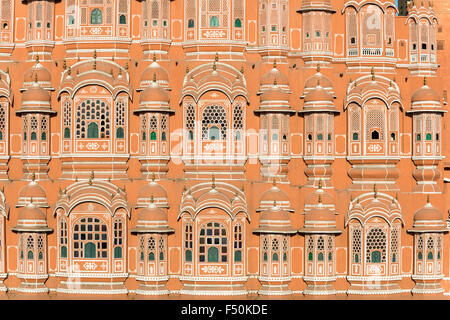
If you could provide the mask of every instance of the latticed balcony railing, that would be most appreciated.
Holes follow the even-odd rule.
[[[382,52],[382,48],[362,48],[362,55],[365,56],[381,56],[383,51]]]

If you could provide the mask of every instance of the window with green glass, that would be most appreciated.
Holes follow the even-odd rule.
[[[428,251],[427,260],[433,260],[433,254],[431,251],[429,253]]]
[[[161,140],[164,141],[166,141],[167,137],[166,139],[166,132],[162,132],[161,136]]]
[[[87,137],[88,138],[95,139],[99,137],[98,123],[92,122],[88,124]]]
[[[64,138],[68,139],[69,137],[70,139],[70,128],[65,128],[64,131]]]
[[[67,258],[67,248],[66,246],[62,246],[61,249],[60,254],[62,259],[63,258]]]
[[[33,251],[29,250],[27,254],[27,259],[34,259],[34,256]]]
[[[42,141],[46,141],[46,132],[42,132],[41,135],[41,139]]]
[[[216,16],[212,16],[210,19],[210,27],[219,27],[219,18]]]
[[[84,257],[87,258],[96,258],[96,247],[94,243],[90,242],[86,243],[85,244],[84,253]]]
[[[119,24],[126,24],[126,16],[124,15],[120,15],[119,20]]]
[[[102,11],[100,9],[96,8],[91,11],[90,23],[93,24],[102,24]]]
[[[239,18],[235,20],[235,27],[240,28],[242,27],[242,23],[240,19]]]
[[[36,132],[32,132],[31,135],[31,140],[33,141],[37,140],[37,136]]]
[[[189,19],[188,22],[188,28],[194,28],[195,24],[194,20],[193,19]]]
[[[426,141],[431,141],[432,140],[432,136],[431,133],[427,133],[426,136]]]
[[[317,257],[318,261],[324,261],[324,256],[322,252],[319,252]]]
[[[125,138],[124,137],[124,129],[122,127],[118,127],[120,128],[117,128],[116,134],[116,138],[121,139]]]
[[[164,254],[165,253],[161,252],[159,254],[159,259],[160,261],[164,261]]]
[[[219,252],[218,248],[214,247],[210,247],[208,250],[207,257],[207,261],[210,262],[218,262],[219,260]]]
[[[150,261],[154,261],[155,260],[155,256],[153,252],[150,252],[148,256],[148,260]]]
[[[192,262],[192,251],[190,250],[186,250],[185,255],[185,261],[188,262]]]
[[[151,132],[150,136],[150,140],[155,141],[157,138],[156,132]]]
[[[242,260],[242,252],[240,250],[236,250],[238,251],[235,251],[234,256],[234,261],[237,262],[241,262]]]
[[[114,250],[114,258],[117,259],[121,259],[122,257],[122,248],[120,247],[115,247]]]
[[[273,253],[272,257],[272,261],[278,262],[279,258],[277,253]]]
[[[381,252],[377,250],[371,252],[371,257],[370,262],[373,263],[381,263]]]
[[[313,254],[314,253],[310,252],[308,254],[308,261],[313,261]]]

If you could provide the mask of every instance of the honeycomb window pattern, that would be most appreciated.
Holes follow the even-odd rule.
[[[153,261],[155,260],[156,248],[156,241],[154,237],[149,237],[147,245],[147,249],[148,259],[149,261]]]
[[[236,130],[242,130],[244,126],[243,121],[243,113],[242,106],[239,104],[235,106],[233,112],[233,128]]]
[[[366,262],[371,263],[371,262],[375,263],[377,262],[386,263],[386,234],[382,229],[378,227],[374,227],[367,233],[366,240]],[[379,260],[378,257],[378,252],[379,254]]]
[[[207,106],[203,112],[202,127],[202,140],[209,140],[209,130],[211,126],[219,127],[220,133],[220,140],[226,140],[227,126],[227,116],[226,112],[223,107],[215,105]]]
[[[355,229],[353,229],[352,236],[352,255],[353,263],[359,263],[360,259],[361,247],[361,229],[357,228]]]
[[[186,109],[186,129],[189,130],[194,130],[195,126],[195,112],[194,107],[193,105],[189,105]]]
[[[140,261],[142,261],[144,260],[145,252],[145,239],[143,235],[141,235],[139,241],[139,249],[140,255],[139,253],[140,258]]]
[[[104,101],[99,99],[87,99],[80,103],[77,108],[76,119],[76,137],[79,139],[83,139],[88,138],[88,126],[94,123],[99,130],[99,138],[106,139],[110,139],[110,112],[108,104]]]
[[[80,219],[74,226],[73,237],[73,258],[107,258],[108,246],[108,233],[106,224],[97,218],[90,217]]]
[[[63,126],[66,127],[70,127],[72,123],[72,105],[70,100],[66,100],[63,105]]]
[[[397,262],[398,256],[398,252],[399,236],[399,232],[397,228],[392,228],[391,231],[390,244],[391,244],[390,248],[391,254],[391,260],[393,263]]]
[[[372,109],[367,112],[366,117],[366,138],[367,140],[371,140],[371,133],[373,128],[380,130],[380,139],[384,141],[384,115],[383,111],[376,109]]]
[[[125,109],[125,102],[123,101],[118,101],[116,104],[116,112],[115,116],[116,124],[117,127],[124,127],[125,125],[125,116],[126,118]]]
[[[6,112],[5,105],[1,104],[0,105],[0,140],[3,140],[5,136],[6,124]]]

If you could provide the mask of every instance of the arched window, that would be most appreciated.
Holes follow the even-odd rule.
[[[237,262],[242,262],[242,254],[240,250],[236,251],[235,252],[234,257],[234,261]]]
[[[377,130],[373,130],[371,133],[371,139],[374,140],[378,140],[380,139],[380,135],[378,131]]]
[[[319,252],[318,255],[318,259],[317,257],[318,261],[324,261],[324,256],[322,252]]]
[[[188,262],[192,262],[192,251],[190,250],[186,250],[185,255],[185,261]]]
[[[216,16],[211,16],[210,19],[210,27],[219,27],[219,18]]]
[[[73,233],[73,258],[108,258],[108,236],[107,225],[99,219],[94,217],[81,218],[74,226]]]
[[[431,133],[427,133],[426,136],[426,141],[431,141],[432,139],[432,134]]]
[[[90,23],[93,24],[102,24],[102,11],[100,9],[96,8],[91,11]]]
[[[59,236],[60,234],[59,241],[61,246],[60,253],[61,258],[67,258],[68,256],[68,252],[67,248],[68,242],[68,233],[66,220],[63,218],[61,218],[60,225]]]
[[[366,244],[366,255],[368,263],[382,263],[386,262],[386,234],[382,229],[378,227],[374,227],[367,233]]]
[[[211,137],[212,136],[216,137],[216,140],[220,139],[222,140],[226,140],[227,134],[226,136],[227,130],[227,116],[226,112],[222,106],[214,105],[210,105],[205,108],[203,112],[202,127],[202,140],[212,140]],[[220,132],[219,136],[215,134],[213,135],[210,134],[210,129],[214,134],[216,131],[216,127]]]
[[[61,254],[60,252],[61,258],[67,258],[67,248],[66,246],[62,246],[61,249]]]
[[[167,137],[166,139],[166,132],[162,132],[161,136],[161,140],[164,141],[166,141]]]
[[[228,242],[226,229],[223,225],[216,222],[211,222],[202,226],[200,230],[199,243],[199,262],[220,262],[224,263],[228,261]]]
[[[188,22],[188,28],[194,28],[195,24],[194,19],[189,19]]]
[[[216,126],[212,126],[209,130],[209,140],[220,140],[220,131],[218,127]]]
[[[242,262],[242,253],[243,243],[242,230],[242,226],[241,224],[237,224],[234,228],[234,239],[233,246],[235,251],[234,254],[234,261],[237,262]]]
[[[355,228],[352,232],[352,249],[353,263],[359,263],[360,261],[361,243],[361,234],[362,236],[361,229],[359,228]]]
[[[421,141],[421,135],[419,132],[416,136],[416,141]]]
[[[219,260],[219,252],[218,248],[214,247],[210,247],[208,250],[207,257],[207,262],[218,262]]]
[[[69,25],[73,25],[75,24],[75,20],[74,16],[70,15],[68,19],[68,23]]]
[[[156,245],[156,241],[154,237],[150,237],[148,240],[148,245],[147,243],[148,251],[148,261],[155,261]]]
[[[92,122],[88,124],[87,137],[88,138],[95,139],[99,137],[98,123]]]
[[[33,141],[37,140],[37,136],[36,132],[32,132],[31,135],[31,140]]]
[[[121,139],[125,138],[124,137],[124,129],[122,127],[118,127],[120,128],[117,128],[116,134],[116,138]]]
[[[64,137],[65,139],[69,139],[70,137],[70,130],[69,128],[65,128],[64,131]]]
[[[157,138],[156,132],[152,131],[154,132],[151,132],[150,136],[150,140],[154,141],[158,139]]]
[[[320,133],[318,134],[317,135],[317,140],[322,141],[323,139],[323,135],[324,134]]]
[[[120,15],[119,20],[119,24],[126,24],[126,16],[124,15]]]
[[[42,132],[41,135],[41,139],[42,141],[46,141],[46,132]]]
[[[96,258],[96,247],[94,243],[90,242],[86,243],[85,242],[84,254],[84,258]]]
[[[188,133],[188,140],[193,141],[194,139],[193,131],[191,129]]]
[[[240,19],[238,18],[236,19],[235,20],[235,26],[236,28],[240,28],[242,27],[242,23]]]
[[[26,243],[27,255],[27,259],[31,260],[34,259],[34,249],[35,245],[34,243],[34,239],[32,235],[29,235],[27,238]]]
[[[272,242],[272,261],[274,262],[278,262],[279,260],[279,253],[278,255],[279,249],[279,243],[278,239],[273,239]]]
[[[99,99],[94,100],[88,99],[83,101],[77,106],[76,117],[76,135],[77,139],[94,138],[108,139],[110,136],[110,110],[106,101]]]

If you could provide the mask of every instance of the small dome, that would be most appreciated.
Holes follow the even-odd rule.
[[[151,85],[146,88],[141,92],[140,97],[140,103],[143,104],[149,102],[159,102],[168,103],[169,101],[169,95],[165,89],[163,88],[154,80]]]
[[[287,76],[282,73],[281,73],[279,69],[277,69],[276,65],[274,62],[274,67],[269,71],[265,74],[262,76],[260,85],[263,86],[270,86],[274,84],[274,82],[282,86],[288,86],[289,84],[289,80]]]
[[[438,93],[429,87],[425,84],[425,85],[415,91],[412,95],[411,101],[414,103],[415,102],[423,102],[427,101],[440,102],[440,97]]]
[[[283,209],[291,212],[295,211],[290,207],[290,200],[286,193],[279,188],[274,181],[273,186],[269,189],[262,193],[260,202],[259,207],[257,210],[258,212],[263,211],[273,206],[274,201]]]
[[[263,211],[260,216],[260,223],[258,228],[254,230],[254,233],[275,233],[292,234],[297,232],[292,227],[288,211],[287,211],[276,204],[276,201],[274,201],[273,206]]]
[[[154,60],[143,72],[141,78],[141,84],[153,81],[154,74],[156,74],[157,79],[160,81],[168,82],[169,80],[169,76],[167,71],[159,64]]]
[[[278,86],[274,84],[271,88],[265,91],[261,94],[260,98],[261,104],[262,102],[273,101],[288,101],[289,99],[289,94]]]
[[[315,207],[309,212],[305,214],[305,221],[316,221],[331,222],[335,222],[335,217],[334,215],[329,208],[320,203],[319,205]]]
[[[35,82],[32,87],[31,87],[24,92],[22,96],[22,104],[31,103],[35,104],[35,103],[39,104],[42,103],[50,105],[51,97],[48,91],[41,88],[37,82]]]
[[[53,230],[47,226],[46,216],[44,212],[40,209],[33,203],[29,202],[26,206],[19,211],[17,225],[11,229],[14,231],[25,232],[31,232],[35,231],[40,232],[48,232]]]
[[[137,216],[137,220],[136,227],[130,232],[137,233],[169,233],[175,231],[168,226],[168,215],[166,210],[157,207],[155,203],[151,202],[147,207],[140,209]]]
[[[23,187],[19,192],[19,198],[46,198],[46,194],[44,190],[37,182],[33,180],[28,184]]]
[[[306,104],[307,102],[324,101],[333,102],[333,96],[326,90],[322,87],[322,86],[318,85],[316,87],[306,94],[305,98],[304,99]]]
[[[39,83],[47,83],[51,82],[51,75],[50,71],[41,64],[38,61],[34,66],[26,71],[24,75],[24,82],[27,83],[31,83],[35,81]]]
[[[443,217],[442,213],[430,203],[428,202],[425,206],[415,212],[414,217],[414,222],[425,221],[442,221]]]
[[[167,192],[164,187],[154,181],[152,181],[147,184],[143,186],[140,190],[138,194],[138,199],[144,199],[142,198],[148,199],[152,197],[157,198],[167,198]]]
[[[332,88],[332,83],[330,79],[318,71],[318,72],[306,80],[305,83],[304,87],[307,89],[310,88],[314,88],[318,86],[319,84],[324,88]]]

